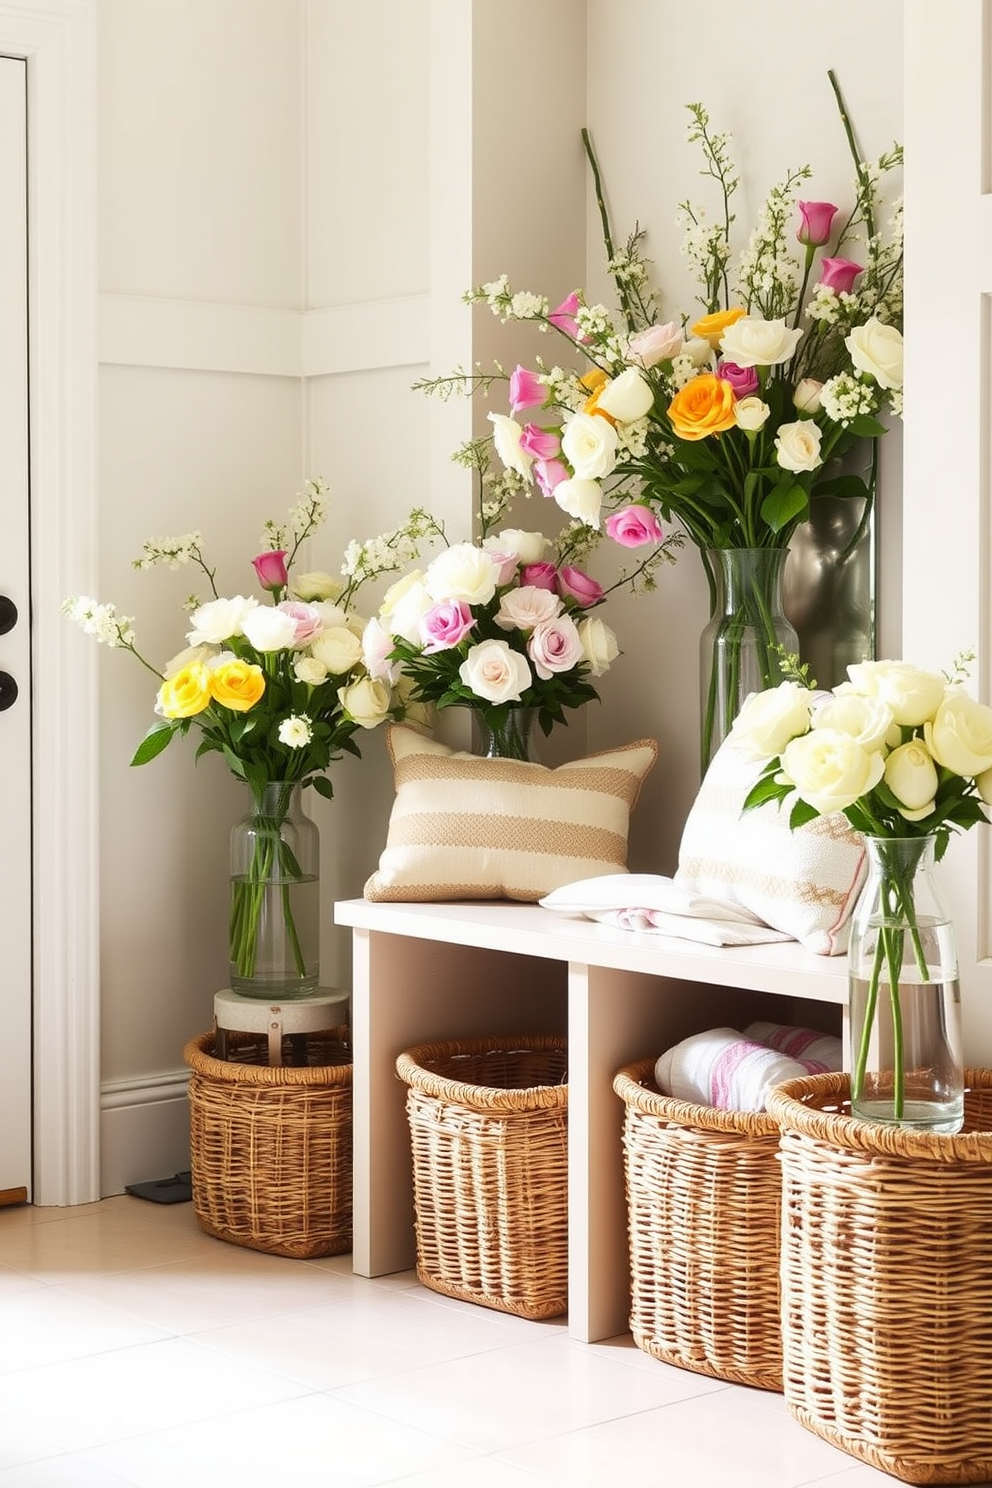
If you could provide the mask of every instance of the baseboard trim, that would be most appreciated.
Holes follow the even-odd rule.
[[[100,1192],[102,1198],[123,1193],[128,1184],[157,1180],[190,1169],[188,1100],[187,1095],[189,1070],[179,1070],[105,1083],[101,1088],[100,1135],[101,1153]]]

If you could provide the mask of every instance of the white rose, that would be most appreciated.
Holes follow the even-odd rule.
[[[516,529],[503,529],[495,538],[486,540],[484,545],[486,549],[503,554],[514,553],[520,564],[531,564],[541,560],[548,545],[548,538],[541,532]]]
[[[723,358],[741,367],[768,366],[777,365],[790,360],[802,336],[802,328],[790,329],[784,319],[767,320],[745,316],[728,326],[721,336],[720,348]]]
[[[311,644],[310,654],[325,666],[328,672],[336,676],[345,674],[358,664],[362,657],[363,652],[362,641],[348,627],[333,627],[322,632]]]
[[[821,404],[822,382],[812,378],[803,378],[796,387],[793,397],[793,404],[799,411],[813,415],[820,411]]]
[[[187,635],[187,640],[192,647],[202,644],[218,644],[233,637],[244,634],[243,623],[245,616],[259,606],[258,600],[237,595],[230,599],[218,598],[197,608],[190,616],[191,628]]]
[[[427,591],[423,574],[418,570],[413,570],[392,584],[386,592],[379,610],[379,615],[385,627],[393,634],[415,645],[420,643],[420,619],[431,606],[432,600]]]
[[[824,702],[815,705],[812,717],[812,728],[830,728],[849,734],[866,749],[884,749],[888,733],[893,721],[891,709],[879,697],[868,697],[852,693],[831,694]]]
[[[880,751],[868,751],[849,735],[835,730],[820,729],[811,731],[787,744],[781,756],[782,775],[795,786],[800,797],[821,814],[826,815],[843,810],[869,793],[881,780],[884,770],[884,759]]]
[[[519,629],[531,630],[541,622],[554,618],[561,611],[561,601],[554,592],[531,585],[525,585],[518,588],[511,589],[502,595],[499,609],[494,617],[496,625],[505,630]]]
[[[645,416],[653,406],[654,394],[650,384],[636,368],[629,368],[603,386],[595,406],[622,424],[630,423]]]
[[[602,490],[597,481],[571,478],[560,482],[555,486],[553,494],[555,502],[569,515],[586,525],[598,529],[600,525],[600,512],[602,504]]]
[[[770,414],[770,407],[758,397],[752,395],[736,401],[734,405],[734,415],[737,426],[748,432],[756,432],[762,428]]]
[[[592,414],[579,413],[572,416],[564,426],[561,444],[563,452],[572,468],[574,477],[583,481],[600,479],[610,474],[615,464],[618,441],[616,431],[608,420]]]
[[[581,621],[577,627],[584,657],[589,665],[592,675],[598,677],[604,674],[619,654],[619,646],[615,633],[599,617],[591,616]]]
[[[712,358],[712,348],[708,340],[702,337],[696,336],[688,339],[685,343],[680,354],[688,359],[694,367],[701,368],[709,364]]]
[[[460,679],[476,696],[497,704],[512,701],[519,701],[523,692],[533,681],[527,658],[511,648],[508,643],[500,640],[488,640],[471,648],[459,669]]]
[[[314,686],[319,685],[327,679],[328,674],[328,668],[323,662],[312,656],[302,655],[295,660],[293,668],[294,674],[297,680],[307,685]]]
[[[296,642],[296,623],[293,616],[276,607],[261,605],[245,613],[242,622],[242,632],[256,650],[267,653],[294,647]]]
[[[499,566],[490,553],[470,543],[454,544],[437,555],[429,565],[424,578],[425,589],[434,602],[461,601],[470,605],[487,603],[494,596],[499,576]]]
[[[822,461],[820,452],[822,435],[820,429],[812,420],[803,419],[793,423],[780,425],[775,439],[776,459],[781,468],[795,473],[812,471],[821,465]]]
[[[515,420],[508,416],[490,412],[488,417],[493,426],[493,440],[497,454],[505,468],[514,470],[527,479],[531,479],[531,467],[534,457],[521,447],[522,426]]]
[[[391,704],[390,688],[380,680],[365,677],[337,690],[337,696],[343,710],[359,727],[370,729],[376,727],[388,717]]]
[[[894,723],[902,727],[918,727],[933,719],[946,691],[945,679],[941,675],[922,670],[902,661],[879,660],[848,665],[847,669],[849,678],[855,690],[867,696],[875,696],[888,705],[892,713]]]
[[[899,330],[872,317],[862,325],[854,327],[845,340],[845,345],[857,370],[870,376],[884,389],[900,389],[903,384],[903,339]]]
[[[892,751],[885,760],[884,769],[885,782],[900,804],[900,811],[906,820],[918,820],[934,811],[938,777],[932,756],[922,740],[912,739]]]
[[[798,683],[784,680],[778,687],[751,694],[746,698],[735,719],[731,731],[735,739],[755,758],[769,759],[780,754],[791,740],[809,730],[813,694]]]
[[[293,576],[290,587],[290,591],[294,597],[304,602],[335,601],[342,591],[344,585],[337,579],[324,571],[315,571]]]
[[[339,605],[330,601],[316,601],[312,603],[312,607],[317,613],[323,627],[328,628],[347,624],[347,612]]]
[[[948,691],[938,708],[932,722],[924,725],[924,736],[935,761],[956,775],[964,777],[980,775],[992,767],[992,708],[978,702],[963,692]]]

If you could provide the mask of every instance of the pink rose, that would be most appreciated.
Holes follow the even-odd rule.
[[[557,572],[555,564],[545,561],[525,565],[520,572],[520,586],[531,586],[557,592]]]
[[[544,497],[551,497],[556,487],[570,476],[567,468],[561,461],[552,459],[548,460],[536,459],[532,467],[532,473]]]
[[[517,553],[511,550],[499,547],[499,538],[485,539],[483,546],[485,550],[496,565],[498,570],[496,581],[496,587],[501,588],[511,583],[515,578],[519,562],[519,557]]]
[[[584,659],[584,651],[577,627],[568,615],[560,615],[536,625],[527,644],[527,651],[538,677],[544,680],[550,679],[554,674],[569,671]]]
[[[511,411],[514,416],[523,409],[544,405],[547,391],[544,385],[536,375],[518,364],[511,374],[509,382],[509,399]]]
[[[287,552],[279,550],[270,550],[260,554],[252,560],[258,580],[262,588],[276,593],[288,584],[288,573],[286,562]]]
[[[560,450],[560,437],[556,431],[544,429],[532,423],[528,423],[523,429],[520,440],[520,448],[536,459],[548,460],[554,457]]]
[[[652,510],[642,505],[633,505],[610,515],[604,524],[607,535],[623,547],[635,547],[659,541],[663,538],[663,532]]]
[[[632,336],[629,341],[627,359],[645,369],[649,369],[664,360],[672,358],[680,352],[684,343],[684,336],[681,326],[673,321],[665,324],[650,326]]]
[[[831,231],[832,220],[838,209],[835,205],[825,202],[798,202],[801,218],[796,236],[799,242],[810,247],[824,246],[828,241]]]
[[[754,395],[759,391],[760,381],[757,371],[754,367],[743,368],[732,362],[722,359],[717,362],[716,375],[730,384],[737,398],[741,399]]]
[[[575,317],[580,305],[577,292],[572,292],[548,317],[548,322],[573,340],[579,341],[586,338],[580,337]]]
[[[570,600],[581,608],[587,608],[600,602],[604,596],[603,587],[595,580],[576,567],[569,565],[562,565],[557,574],[557,586],[560,596],[566,600]]]
[[[821,262],[821,275],[819,283],[839,293],[849,293],[856,277],[863,271],[861,266],[846,259],[824,257]]]
[[[284,601],[276,607],[293,620],[295,631],[293,645],[299,647],[308,645],[324,628],[323,619],[317,606],[297,601]]]
[[[430,654],[457,646],[476,623],[468,604],[461,600],[435,603],[420,619],[420,631],[424,654]]]

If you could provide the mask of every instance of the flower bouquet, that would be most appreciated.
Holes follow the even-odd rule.
[[[817,496],[861,500],[862,518],[847,551],[853,552],[869,519],[875,487],[876,439],[885,432],[884,413],[902,413],[902,215],[897,201],[886,233],[881,229],[882,183],[903,161],[898,144],[870,165],[859,151],[834,75],[829,73],[856,171],[848,210],[823,201],[796,200],[810,167],[791,170],[770,191],[733,269],[733,200],[739,185],[728,135],[714,131],[703,104],[689,103],[689,140],[703,152],[703,174],[715,181],[719,205],[715,222],[688,200],[679,205],[684,255],[697,281],[702,314],[680,313],[662,321],[639,228],[616,248],[590,135],[582,133],[596,188],[609,269],[617,292],[619,315],[575,290],[553,310],[545,296],[512,288],[505,274],[466,293],[467,302],[485,304],[503,321],[529,322],[560,337],[583,372],[540,361],[534,370],[477,367],[417,384],[434,395],[490,390],[499,380],[509,383],[510,415],[491,413],[496,451],[507,468],[582,521],[598,525],[603,505],[617,512],[630,502],[655,510],[699,549],[715,606],[721,552],[786,547]],[[755,578],[742,585],[740,618],[717,638],[737,666],[745,634],[754,634],[760,687],[779,678],[771,599]],[[703,766],[727,730],[744,691],[728,688],[728,711],[718,712],[714,681],[703,698]],[[867,474],[846,469],[843,458],[858,449],[866,451]]]
[[[283,526],[267,521],[262,536],[263,550],[252,562],[258,584],[269,602],[245,595],[221,596],[198,533],[146,542],[134,568],[195,566],[207,580],[211,597],[203,602],[195,594],[187,602],[187,645],[160,672],[138,649],[133,620],[86,596],[66,598],[61,610],[101,643],[128,651],[158,678],[155,721],[132,757],[132,765],[145,765],[196,727],[200,736],[195,758],[214,751],[249,789],[253,808],[241,863],[233,868],[229,944],[233,990],[250,992],[262,977],[261,992],[310,990],[317,985],[316,951],[305,944],[294,903],[306,899],[305,883],[315,883],[316,867],[300,862],[300,844],[306,836],[296,804],[300,788],[310,786],[329,799],[334,790],[325,772],[345,752],[360,754],[355,735],[405,711],[402,696],[363,665],[362,637],[365,622],[353,609],[354,596],[366,581],[407,564],[436,525],[424,511],[414,511],[403,527],[365,543],[350,543],[339,579],[324,572],[291,573],[301,546],[324,521],[326,510],[324,482],[311,480]],[[278,940],[277,969],[264,964],[264,943]],[[314,910],[311,930],[315,947],[318,921]]]
[[[963,1116],[963,1074],[960,1048],[957,967],[949,918],[931,875],[932,862],[942,859],[951,834],[988,820],[985,807],[992,803],[992,708],[974,701],[963,688],[970,653],[959,658],[949,676],[923,671],[904,662],[872,661],[848,667],[849,681],[824,694],[812,690],[795,677],[747,699],[733,726],[732,735],[765,764],[745,803],[745,811],[771,803],[788,804],[793,829],[819,816],[841,813],[866,841],[869,877],[853,916],[849,960],[851,993],[852,1109],[858,1115],[932,1130],[957,1131]]]

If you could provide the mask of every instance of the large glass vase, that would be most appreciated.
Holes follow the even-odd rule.
[[[852,916],[848,961],[851,1056],[851,1109],[854,1116],[920,1131],[954,1133],[962,1127],[964,1107],[964,1079],[960,1023],[960,994],[955,932],[934,871],[934,836],[907,838],[867,837],[868,877]]]
[[[249,810],[231,831],[229,953],[231,990],[241,995],[278,1001],[311,995],[317,989],[319,977],[319,837],[317,825],[303,812],[299,783],[269,783],[260,792],[252,793]]]

